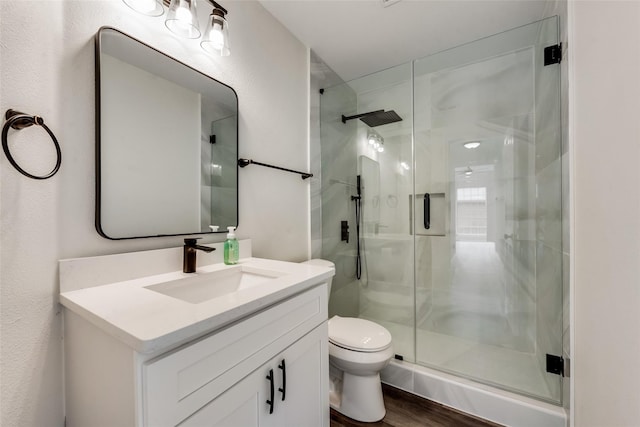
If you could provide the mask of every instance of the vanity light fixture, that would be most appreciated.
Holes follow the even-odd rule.
[[[208,19],[207,26],[201,42],[201,47],[207,52],[223,56],[230,56],[228,27],[228,23],[225,17],[228,11],[213,0],[209,0],[214,7]]]
[[[165,24],[168,29],[178,36],[195,40],[201,36],[197,15],[196,0],[122,0],[126,5],[137,12],[149,16],[161,16],[164,12],[164,5],[168,8]],[[228,24],[226,17],[228,11],[214,0],[207,0],[213,5],[213,9],[208,18],[207,27],[202,37],[200,45],[208,53],[223,56],[230,56]]]
[[[201,33],[199,27],[197,16],[196,0],[171,0],[167,14],[165,24],[170,31],[179,36],[184,38],[195,39],[200,37]]]
[[[367,138],[369,145],[371,145],[373,149],[378,150],[376,151],[381,152],[385,151],[383,146],[384,140],[380,135],[373,131],[369,131]]]

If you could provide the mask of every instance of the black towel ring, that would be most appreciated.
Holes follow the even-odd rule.
[[[6,121],[2,129],[2,147],[4,152],[12,166],[18,170],[22,174],[30,178],[41,180],[50,178],[57,173],[60,167],[62,158],[60,146],[53,132],[44,124],[44,120],[38,116],[32,116],[10,109],[5,112]],[[33,125],[37,125],[42,127],[48,133],[54,144],[56,150],[57,156],[56,164],[52,171],[48,174],[43,176],[38,176],[28,173],[19,166],[12,156],[8,147],[8,143],[7,139],[9,128],[20,130]]]

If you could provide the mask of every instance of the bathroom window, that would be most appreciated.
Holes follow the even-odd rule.
[[[486,241],[487,235],[487,191],[486,187],[470,187],[466,188],[458,188],[456,196],[456,232],[458,240],[479,241]]]

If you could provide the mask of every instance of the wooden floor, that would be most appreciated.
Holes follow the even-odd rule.
[[[498,425],[463,413],[384,384],[383,390],[385,405],[387,413],[384,419],[375,423],[364,423],[352,420],[332,409],[331,414],[331,427],[461,427],[497,427]]]

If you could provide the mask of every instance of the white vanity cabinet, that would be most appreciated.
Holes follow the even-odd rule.
[[[65,312],[65,367],[67,403],[67,427],[115,426],[150,427],[181,426],[189,427],[230,426],[324,427],[329,426],[327,320],[327,288],[325,282],[240,319],[203,337],[173,349],[148,355],[137,352],[74,313]]]
[[[323,371],[319,357],[323,345],[326,345],[324,327],[318,327],[273,359],[261,366],[183,422],[179,426],[190,427],[214,426],[218,427],[229,426],[255,427],[260,426],[278,427],[285,426],[306,426],[327,425],[324,421],[326,409],[323,405],[322,389]]]

